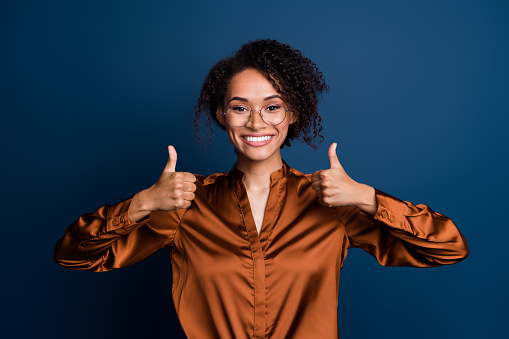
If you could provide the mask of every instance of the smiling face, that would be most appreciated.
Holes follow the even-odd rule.
[[[228,107],[236,105],[248,106],[251,110],[259,110],[264,106],[269,104],[282,105],[288,108],[288,104],[283,99],[263,73],[254,69],[247,69],[233,76],[229,85],[225,98],[224,108],[220,106],[216,114],[221,124],[225,126],[230,141],[237,150],[238,161],[237,166],[254,162],[264,162],[269,166],[280,167],[282,163],[280,152],[280,148],[284,141],[287,135],[289,126],[293,121],[293,115],[291,111],[287,111],[285,120],[278,125],[274,126],[267,125],[262,119],[259,111],[253,111],[252,116],[248,123],[244,126],[240,127],[235,127],[228,124],[223,113]]]

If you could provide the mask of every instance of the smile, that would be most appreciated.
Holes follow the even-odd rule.
[[[266,136],[255,137],[253,136],[245,136],[243,137],[246,141],[251,142],[263,142],[268,140],[272,138],[273,136],[268,135]]]

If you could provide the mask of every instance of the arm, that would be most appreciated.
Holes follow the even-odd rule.
[[[172,243],[180,220],[186,210],[182,209],[170,212],[154,212],[148,217],[136,223],[128,217],[132,199],[130,198],[117,204],[98,208],[95,212],[82,215],[79,219],[68,227],[63,237],[57,243],[55,247],[54,258],[57,263],[71,269],[85,269],[93,271],[105,271],[130,265],[146,257],[159,249]]]
[[[330,169],[318,171],[311,175],[312,187],[316,191],[317,197],[322,204],[329,207],[335,207],[338,214],[345,227],[350,243],[350,247],[359,247],[371,254],[384,266],[405,266],[428,267],[458,262],[468,256],[468,249],[465,239],[450,219],[439,213],[434,212],[426,205],[415,205],[400,200],[364,184],[358,183],[348,176],[339,161],[336,154],[336,144],[332,144],[329,149]]]
[[[94,212],[82,215],[77,221],[69,226],[63,238],[56,243],[54,258],[59,264],[74,269],[86,269],[94,271],[104,271],[129,265],[142,259],[159,249],[172,243],[180,220],[194,198],[195,184],[196,179],[193,174],[182,172],[175,172],[177,154],[173,146],[168,146],[169,156],[165,169],[155,184],[149,188],[138,193],[131,198],[111,206],[102,206]]]
[[[351,206],[337,209],[340,219],[344,223],[351,247],[360,247],[375,257],[379,263],[385,266],[401,266],[430,267],[447,264],[452,264],[460,261],[467,257],[469,252],[465,238],[458,230],[452,220],[424,205],[414,205],[409,202],[402,201],[383,192],[375,189],[375,194],[378,206],[374,215],[369,214],[356,207]]]

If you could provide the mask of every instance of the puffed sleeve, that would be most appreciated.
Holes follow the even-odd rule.
[[[465,238],[458,230],[453,221],[441,214],[434,211],[426,205],[414,205],[410,202],[402,201],[379,190],[375,189],[378,206],[377,212],[372,216],[355,207],[349,207],[337,210],[341,220],[345,225],[350,247],[357,247],[363,249],[375,257],[379,263],[385,266],[398,266],[431,267],[459,262],[468,256],[469,251]]]
[[[85,269],[93,271],[105,271],[130,265],[148,256],[159,249],[172,244],[179,222],[186,210],[184,209],[168,212],[153,212],[147,217],[138,222],[133,222],[128,215],[128,211],[132,197],[117,204],[102,206],[92,213],[86,213],[68,227],[63,237],[57,242],[54,252],[54,258],[57,263],[71,269]]]

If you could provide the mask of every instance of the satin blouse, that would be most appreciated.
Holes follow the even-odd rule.
[[[304,174],[284,164],[281,169],[271,174],[270,192],[260,233],[256,229],[243,179],[243,173],[234,167],[230,172],[214,174],[208,177],[197,175],[195,198],[189,208],[172,211],[157,211],[138,222],[130,221],[128,214],[131,198],[114,205],[100,207],[95,212],[85,214],[68,227],[63,238],[55,246],[55,260],[66,268],[104,271],[131,265],[165,246],[170,250],[173,275],[172,293],[176,312],[186,335],[192,339],[230,339],[264,338],[281,339],[338,338],[337,309],[340,272],[349,248],[358,247],[373,255],[380,264],[387,266],[429,267],[458,262],[469,254],[465,239],[450,219],[424,205],[413,205],[375,189],[378,211],[372,216],[353,206],[332,208],[320,205],[311,186],[310,174]]]

